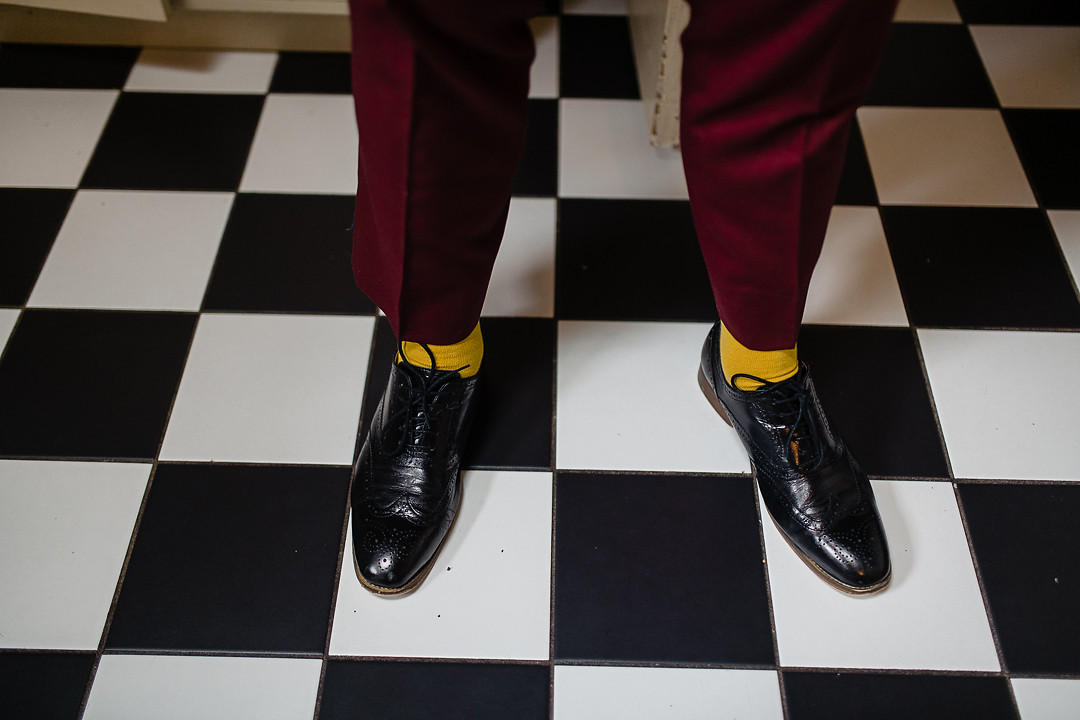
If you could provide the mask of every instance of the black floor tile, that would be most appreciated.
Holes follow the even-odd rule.
[[[548,720],[550,696],[550,669],[545,665],[415,662],[371,662],[332,660],[327,663],[319,720],[351,720],[362,717],[366,720],[492,720]]]
[[[260,95],[210,95],[155,93],[124,93],[120,97],[105,128],[82,180],[82,187],[135,189],[232,191],[238,187],[265,98]]]
[[[624,16],[563,15],[560,22],[560,96],[565,98],[640,99],[640,94],[629,33],[628,19]]]
[[[350,57],[349,53],[323,52],[285,52],[280,53],[271,82],[269,91],[276,93],[310,93],[351,94],[351,76]]]
[[[853,122],[850,133],[836,201],[837,205],[868,205],[873,206],[878,204],[878,197],[861,132],[857,122]]]
[[[0,216],[4,223],[4,242],[0,243],[0,305],[22,306],[26,301],[66,215],[74,194],[71,190],[42,189],[0,188]]]
[[[138,47],[92,47],[88,46],[5,43],[0,48],[0,87],[38,88],[105,89],[119,89],[123,87],[140,51]]]
[[[225,652],[322,654],[326,641],[350,472],[346,467],[159,465],[154,476],[107,640],[109,649],[199,650]]]
[[[195,314],[86,311],[26,310],[12,336],[0,368],[0,454],[15,456],[48,456],[150,459],[155,458],[171,403],[178,384],[195,323]]]
[[[1077,136],[1080,131],[1080,109],[1005,109],[1003,115],[1013,141],[1039,203],[1043,208],[1062,209],[1080,209],[1080,143]]]
[[[534,318],[484,318],[481,327],[486,342],[475,417],[468,444],[463,454],[463,467],[470,468],[550,469],[553,406],[552,391],[555,323],[551,320]],[[360,439],[365,437],[389,376],[389,368],[396,352],[396,340],[387,321],[380,317],[376,330],[376,338],[365,393]]]
[[[1001,677],[938,675],[785,672],[783,676],[788,720],[862,720],[868,718],[879,720],[956,720],[962,718],[985,720],[1018,720],[1005,679]]]
[[[949,473],[912,332],[905,328],[859,327],[808,325],[803,327],[799,340],[799,355],[810,367],[820,398],[833,427],[842,437],[865,471],[872,476],[948,477]]]
[[[748,477],[599,475],[558,472],[556,479],[556,504],[554,596],[554,649],[557,660],[573,660],[774,665],[774,659],[759,526],[752,481]]]
[[[513,186],[512,193],[519,196],[554,196],[557,191],[557,152],[558,126],[558,101],[553,99],[529,99],[529,123],[525,147]]]
[[[241,193],[236,196],[222,240],[213,273],[203,303],[204,310],[374,314],[374,305],[355,285],[350,264],[353,197],[340,196],[251,194]]]
[[[865,104],[877,106],[997,107],[997,99],[970,34],[965,26],[957,24],[895,23],[892,27],[883,59]]]
[[[959,494],[1003,654],[1007,671],[1014,673],[1060,674],[1080,675],[1080,581],[1080,559],[1075,551],[1077,519],[1080,515],[1080,485],[960,484]]]
[[[94,653],[38,652],[1,652],[0,657],[0,717],[42,720],[77,720],[94,661]]]
[[[1043,213],[1037,209],[1009,208],[889,207],[882,207],[882,219],[899,284],[911,323],[921,327],[1051,328],[1080,328],[1080,308],[1055,239]]]
[[[1048,25],[1080,25],[1080,3],[1058,0],[954,0],[964,22],[972,24]]]
[[[553,404],[552,390],[555,324],[552,320],[533,318],[486,318],[482,321],[485,349],[475,419],[463,460],[466,467],[534,469],[551,469],[551,453]]]
[[[698,244],[688,203],[682,201],[559,199],[559,228],[556,253],[556,316],[560,319],[591,320],[665,320],[710,321],[716,319],[716,310],[708,277]]]

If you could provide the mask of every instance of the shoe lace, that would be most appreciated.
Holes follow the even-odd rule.
[[[395,427],[400,421],[405,425],[399,434],[397,441],[391,449],[386,447],[384,437],[377,437],[380,450],[389,457],[395,457],[401,453],[409,443],[410,438],[417,444],[422,443],[424,438],[432,432],[431,412],[432,406],[440,391],[462,371],[467,368],[468,364],[452,370],[440,371],[429,375],[419,372],[418,368],[406,359],[404,343],[399,343],[399,354],[402,360],[397,364],[404,372],[404,378],[409,387],[409,403],[397,409],[386,420],[386,427]],[[431,361],[431,367],[436,368],[435,356],[426,344],[420,343],[420,347],[427,353]]]
[[[804,383],[791,381],[771,382],[759,377],[743,373],[733,375],[730,382],[735,387],[737,378],[744,378],[762,384],[759,388],[745,392],[762,397],[770,397],[770,406],[775,409],[778,423],[788,428],[784,442],[787,455],[794,465],[810,472],[818,470],[824,462],[826,456],[821,445],[817,440],[816,422],[810,409],[810,402]],[[812,461],[806,462],[812,457]]]

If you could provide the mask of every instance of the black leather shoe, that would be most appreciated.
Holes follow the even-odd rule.
[[[855,594],[871,593],[884,589],[892,576],[886,539],[869,480],[839,438],[830,430],[806,366],[802,364],[797,375],[781,382],[767,383],[755,391],[742,391],[729,386],[720,365],[719,344],[720,323],[715,324],[704,345],[699,376],[703,391],[724,419],[736,429],[748,453],[765,506],[786,540],[801,558],[828,583],[842,591]]]
[[[463,380],[457,371],[426,370],[402,360],[394,364],[387,385],[354,469],[351,496],[354,563],[358,578],[364,587],[379,595],[399,595],[414,591],[428,574],[456,516],[461,497],[460,456],[470,424],[478,375]]]

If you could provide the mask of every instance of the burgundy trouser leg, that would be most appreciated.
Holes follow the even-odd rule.
[[[353,83],[361,142],[353,263],[358,284],[386,314],[399,338],[445,344],[465,338],[479,317],[505,221],[513,179],[524,142],[529,67],[534,51],[527,19],[540,9],[533,0],[492,0],[457,2],[442,0],[353,0]],[[850,121],[869,85],[887,34],[895,0],[694,0],[690,26],[684,35],[682,147],[693,213],[720,316],[743,345],[764,350],[793,346],[838,182]]]
[[[684,54],[681,119],[681,145],[693,216],[720,316],[740,343],[762,351],[795,346],[811,275],[820,253],[831,207],[835,199],[851,120],[869,87],[880,58],[895,7],[895,0],[757,0],[753,2],[692,0],[691,22],[682,39]]]
[[[539,2],[515,0],[406,0],[351,0],[353,43],[353,85],[360,141],[358,189],[354,228],[353,268],[358,284],[386,314],[398,338],[445,345],[465,338],[478,320],[505,223],[513,181],[525,140],[529,70],[535,50],[527,20],[540,9]]]

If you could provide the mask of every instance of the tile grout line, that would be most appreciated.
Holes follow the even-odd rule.
[[[751,472],[749,480],[754,501],[759,537],[759,545],[762,559],[763,573],[774,661],[774,669],[777,681],[780,700],[782,717],[786,719],[790,718],[784,675],[779,655],[778,639],[772,593],[771,583],[768,571],[768,557],[766,551],[764,532],[764,518],[757,486],[757,481]]]
[[[15,321],[12,325],[4,344],[0,349],[0,367],[7,355],[12,339],[23,321],[27,310],[31,309],[28,303],[33,290],[40,278],[49,255],[52,251],[60,232],[73,204],[79,190],[77,185],[75,188],[42,188],[48,190],[69,191],[70,195],[63,211],[63,218],[45,252],[41,262],[37,269],[29,286],[27,293],[20,306],[16,307],[7,306],[3,309],[12,309],[16,311]]]
[[[940,447],[945,464],[946,477],[938,479],[947,481],[955,486],[956,478],[947,444],[930,378],[917,327],[910,324],[909,329],[922,377],[924,389],[929,403],[929,407]]]
[[[549,718],[554,719],[555,707],[555,674],[556,666],[555,643],[556,581],[556,565],[557,547],[556,538],[557,516],[557,493],[559,474],[556,461],[557,453],[557,426],[558,374],[559,370],[558,351],[559,321],[554,317],[549,330],[552,336],[552,378],[550,392],[552,409],[550,421],[551,438],[549,456],[552,482],[551,487],[551,503],[549,549],[549,574],[548,635],[549,693],[548,702]],[[556,229],[558,226],[558,214],[556,214]]]
[[[27,292],[0,356],[0,364],[6,356],[11,341],[22,322],[28,307],[29,299],[43,271],[48,258],[55,246],[56,240],[70,212],[76,196],[80,190],[82,179],[86,172],[104,133],[104,129],[112,117],[123,91],[122,87],[109,89],[116,90],[116,95],[111,104],[101,130],[97,135],[93,146],[87,154],[86,162],[74,188],[62,188],[71,192],[63,214],[63,219],[47,249]],[[76,720],[82,720],[103,653],[104,647],[124,576],[129,562],[134,540],[147,498],[154,471],[153,462],[151,471],[145,488],[119,575],[97,648],[94,651],[94,656],[76,715]]]
[[[1080,302],[1080,268],[1073,269],[1070,265],[1064,251],[1063,242],[1050,219],[1049,214],[1052,210],[1040,206],[1039,210],[1048,229],[1051,237],[1055,240],[1055,246],[1057,253],[1059,259],[1066,272],[1067,279],[1078,302]],[[1080,328],[1074,328],[1073,332],[1080,332]]]
[[[151,463],[151,468],[118,578],[99,642],[91,672],[88,678],[84,696],[75,720],[81,720],[86,710],[99,667],[105,651],[106,643],[117,608],[119,600],[133,554],[137,539],[159,464],[161,451],[175,405],[180,386],[188,363],[202,313],[183,313],[195,316],[184,357],[164,420],[156,451]]]
[[[317,720],[321,710],[326,678],[330,660],[330,650],[343,569],[346,555],[351,553],[351,548],[347,547],[348,528],[351,517],[351,507],[352,475],[350,471],[350,481],[345,504],[331,601],[329,607],[328,625],[313,711],[313,720]],[[354,455],[353,462],[355,462],[360,441],[359,434],[362,429],[364,415],[366,408],[367,386],[375,360],[375,346],[377,338],[378,315],[376,315],[372,328],[364,386],[361,397],[362,401],[358,418],[357,439],[354,443]]]
[[[1009,680],[996,626],[972,540],[955,473],[953,468],[930,379],[917,328],[912,324],[911,331],[932,414],[949,477],[948,477],[963,529],[968,552],[975,572],[983,605],[983,611],[989,626],[999,664],[999,671],[994,675],[1003,677],[1010,700],[1019,717],[1016,701]]]
[[[552,199],[554,203],[554,234],[552,252],[553,279],[552,284],[552,320],[549,330],[552,343],[552,370],[550,394],[551,400],[549,465],[551,474],[551,505],[549,551],[550,556],[549,573],[548,664],[549,668],[548,718],[555,719],[555,675],[556,671],[555,624],[556,609],[557,505],[559,470],[557,461],[559,349],[560,326],[557,279],[558,275],[559,244],[562,210],[562,203],[559,194],[560,167],[559,162],[559,137],[562,118],[561,114],[562,56],[562,13],[556,14],[555,31],[558,41],[558,53],[556,59],[556,92],[553,101],[555,117],[555,156],[553,160],[555,167],[555,181]]]
[[[198,310],[194,313],[195,317],[184,358],[164,421],[156,452],[151,464],[151,469],[139,508],[111,602],[77,718],[82,718],[86,708],[100,662],[104,653],[106,641],[113,621],[124,582],[158,466],[161,451],[179,390],[188,362],[201,315],[201,309],[209,283],[209,277],[203,289],[203,297]],[[93,146],[87,154],[87,160],[65,213],[65,221],[77,194],[81,191],[83,180],[96,154],[109,123],[115,115],[117,107],[126,91],[125,86],[138,60],[137,55],[128,71],[123,84],[116,89],[116,94],[101,130],[97,135]],[[42,264],[42,269],[55,244],[55,238]],[[235,191],[230,196],[230,210],[235,199]],[[215,266],[218,259],[215,254]]]
[[[157,468],[157,461],[153,460],[151,470],[143,494],[124,558],[101,634],[90,673],[87,680],[82,700],[75,720],[81,720],[85,712],[101,661],[105,653],[106,643],[116,611],[119,599],[131,560],[135,544],[142,521],[153,483]]]
[[[989,89],[993,96],[998,110],[1002,110],[1002,103],[998,92],[988,71],[981,51],[974,35],[971,31],[971,23],[962,18],[961,22],[967,37],[970,41],[972,46],[975,50],[975,55],[978,60],[979,69],[981,72],[980,79]]]
[[[999,663],[999,674],[1004,680],[1007,693],[1017,717],[1021,717],[1012,684],[998,630],[997,623],[992,611],[980,563],[976,554],[964,506],[961,500],[959,489],[957,485],[953,483],[953,490],[966,540],[969,553],[976,576],[985,613]]]
[[[105,652],[106,644],[132,557],[159,464],[161,451],[184,375],[187,368],[202,312],[202,308],[209,285],[209,274],[199,307],[195,312],[182,312],[177,314],[189,314],[195,317],[188,340],[183,363],[180,369],[164,421],[154,457],[150,462],[151,467],[110,604],[91,668],[75,720],[81,720],[85,713],[101,661]],[[125,90],[121,86],[110,108],[109,114],[88,155],[86,165],[76,187],[73,192],[65,214],[65,220],[77,195],[81,190],[82,180],[88,170],[107,127]],[[155,649],[147,647],[145,655],[155,655]],[[230,211],[235,199],[235,191],[230,194]],[[55,239],[45,257],[52,251]],[[152,313],[157,310],[144,310],[143,312]],[[98,462],[106,462],[100,458],[94,458]],[[137,464],[140,459],[130,459]],[[215,268],[218,261],[215,254]],[[35,283],[40,276],[40,268]],[[132,66],[137,62],[137,57]]]
[[[968,551],[976,576],[983,604],[983,609],[992,637],[1000,668],[1013,709],[1019,718],[1019,712],[1008,674],[999,636],[972,538],[955,473],[948,450],[935,397],[933,393],[917,329],[913,325],[912,332],[923,373],[933,415],[937,428],[949,474],[952,479],[951,486],[965,536]],[[964,31],[975,49],[983,79],[993,95],[996,103],[995,108],[1012,144],[1014,152],[1023,169],[1027,184],[1038,205],[1039,201],[1030,174],[1024,163],[1008,125],[999,95],[985,67],[985,63],[968,21],[961,15]]]
[[[993,614],[978,557],[975,548],[956,476],[948,450],[937,404],[930,382],[929,375],[916,327],[911,327],[930,402],[931,409],[939,436],[951,481],[951,486],[963,528],[968,551],[980,590],[983,606],[1000,667],[1000,673],[1005,682],[1007,692],[1016,716],[1020,716],[1019,709],[1008,671],[995,618]],[[961,16],[965,32],[976,52],[982,79],[993,95],[998,116],[1005,127],[1014,152],[1023,170],[1027,184],[1046,224],[1050,226],[1051,237],[1057,240],[1048,216],[1037,194],[1030,169],[1021,154],[997,90],[986,68],[982,53],[971,30],[971,23]],[[1076,281],[1072,277],[1061,246],[1058,241],[1059,257],[1076,290]]]

